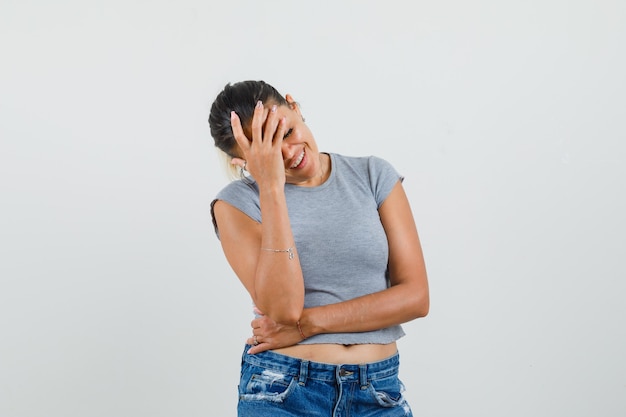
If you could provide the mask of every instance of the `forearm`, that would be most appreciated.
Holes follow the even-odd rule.
[[[285,196],[283,189],[261,189],[260,199],[262,222],[261,244],[258,259],[255,281],[256,304],[264,313],[281,323],[295,323],[301,315],[304,303],[304,286],[302,272],[289,220]]]
[[[429,307],[429,300],[428,291],[406,284],[399,284],[383,291],[356,298],[351,300],[339,303],[305,309],[300,319],[300,324],[306,337],[323,333],[363,332],[376,330],[407,322],[426,315]]]

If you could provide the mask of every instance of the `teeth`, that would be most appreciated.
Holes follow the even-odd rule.
[[[290,168],[294,168],[298,166],[301,162],[305,154],[304,149],[301,154],[299,156],[294,162],[291,166]]]

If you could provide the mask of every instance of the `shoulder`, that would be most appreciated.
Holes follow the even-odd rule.
[[[338,170],[341,171],[346,169],[351,170],[365,177],[370,181],[374,180],[381,177],[390,177],[396,180],[402,178],[390,162],[380,157],[372,155],[366,156],[349,156],[338,154],[331,154]]]
[[[215,198],[211,203],[211,215],[215,231],[219,236],[214,208],[216,202],[221,200],[229,204],[259,223],[261,222],[259,195],[259,190],[257,184],[250,178],[245,180],[237,180],[228,184],[218,192]]]
[[[374,197],[379,208],[398,181],[402,181],[403,177],[399,174],[390,162],[380,157],[371,155],[358,157],[333,154],[333,159],[336,163],[337,172],[341,175],[348,175],[352,172],[353,181],[359,182],[365,185],[370,191]]]
[[[236,180],[229,183],[217,193],[216,199],[231,200],[229,199],[240,200],[247,200],[256,196],[258,199],[259,192],[258,187],[255,181],[251,179],[246,179],[244,180]]]
[[[340,154],[331,154],[334,160],[338,164],[343,165],[367,171],[378,171],[386,169],[393,168],[390,162],[380,157],[374,155],[364,156],[348,156]]]

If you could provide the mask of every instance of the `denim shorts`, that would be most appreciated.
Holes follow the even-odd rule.
[[[279,417],[310,416],[315,417],[412,416],[411,410],[403,395],[404,386],[398,378],[399,354],[383,360],[366,364],[354,364],[338,365],[314,362],[291,357],[268,351],[252,355],[246,353],[250,346],[246,346],[242,358],[241,376],[239,386],[238,417]]]

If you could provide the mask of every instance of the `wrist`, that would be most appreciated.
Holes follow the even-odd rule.
[[[284,186],[280,187],[259,187],[259,201],[262,215],[266,214],[287,213],[287,206]]]
[[[300,318],[298,322],[298,329],[301,333],[304,338],[309,338],[313,336],[322,333],[318,326],[316,326],[313,319],[313,315],[311,313],[311,309],[304,309]]]
[[[297,328],[299,332],[301,339],[301,341],[305,340],[307,337],[303,331],[300,321],[299,319],[296,323]]]
[[[279,196],[284,195],[285,185],[285,181],[265,181],[261,182],[257,181],[259,188],[259,192],[261,196],[266,195],[272,198]]]

